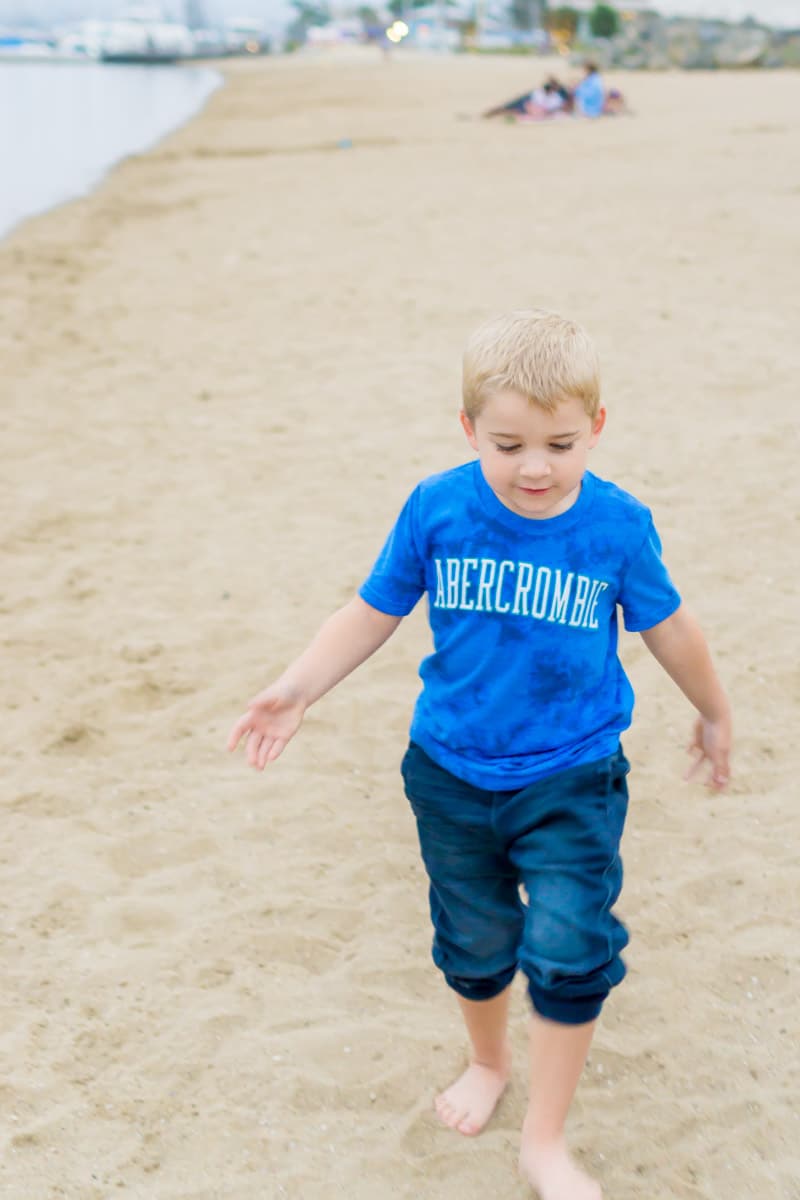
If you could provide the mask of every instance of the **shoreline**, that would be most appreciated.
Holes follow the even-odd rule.
[[[168,125],[162,124],[142,141],[137,135],[133,145],[130,130],[120,130],[118,140],[122,148],[118,153],[106,150],[83,168],[82,182],[65,180],[48,182],[47,189],[53,195],[29,195],[26,209],[4,218],[8,223],[0,223],[0,243],[23,225],[74,201],[84,198],[101,186],[110,173],[128,158],[155,150],[163,140],[200,115],[212,97],[225,83],[225,74],[202,61],[190,63],[187,69],[201,72],[209,77],[205,93],[197,102],[193,110],[187,113],[177,113]],[[16,62],[12,60],[0,60],[0,71],[8,63],[12,63],[14,71],[25,68],[76,67],[83,72],[95,70],[103,64],[34,60],[27,62]]]
[[[179,118],[140,149],[132,149],[98,167],[83,190],[66,195],[15,219],[12,225],[0,228],[0,244],[12,237],[24,226],[68,205],[85,199],[103,186],[111,174],[130,159],[155,153],[164,141],[201,117],[214,95],[241,71],[260,64],[276,70],[339,69],[346,63],[369,68],[384,61],[374,47],[324,48],[315,53],[271,55],[258,59],[198,60],[174,64],[182,70],[203,71],[216,76],[217,80],[192,112]],[[450,64],[480,60],[513,63],[526,69],[529,77],[543,77],[551,70],[574,73],[578,68],[569,67],[561,57],[544,55],[527,58],[495,51],[482,51],[476,55],[449,55]],[[611,68],[603,72],[605,78],[621,90],[629,80],[628,93],[635,89],[635,80],[652,76],[664,78],[742,76],[758,77],[763,72],[755,70],[745,72],[732,68],[686,72],[676,68],[654,71]],[[405,49],[401,58],[392,58],[395,69],[426,63],[430,65],[442,62],[442,55],[435,51]],[[22,66],[60,65],[75,66],[74,62],[64,60],[20,62],[0,59],[0,69],[7,61]],[[797,68],[785,67],[778,73],[790,76]],[[475,112],[471,116],[476,120],[481,113]],[[457,114],[463,120],[465,114]]]
[[[352,1200],[531,1200],[514,1169],[524,1105],[527,1000],[521,978],[513,994],[514,1082],[476,1144],[437,1126],[430,1100],[463,1066],[463,1040],[455,1008],[430,961],[426,883],[398,773],[428,637],[418,611],[371,661],[309,712],[304,730],[270,771],[258,776],[222,748],[243,701],[275,676],[365,577],[395,516],[417,480],[470,457],[458,427],[460,349],[470,329],[495,310],[539,304],[574,314],[598,340],[609,423],[589,465],[652,507],[674,581],[705,627],[738,715],[733,787],[720,797],[681,783],[692,712],[632,635],[622,653],[639,702],[624,748],[633,765],[621,913],[631,930],[627,978],[606,1007],[569,1127],[578,1158],[615,1200],[640,1200],[643,1190],[684,1200],[720,1200],[735,1177],[737,1200],[789,1194],[795,1185],[793,1045],[798,1043],[794,762],[797,693],[795,408],[797,203],[793,75],[618,75],[637,117],[549,129],[458,119],[524,89],[532,64],[480,60],[244,63],[203,111],[149,152],[124,160],[92,194],[29,221],[0,243],[6,446],[0,501],[9,515],[2,553],[5,885],[4,1181],[9,1196],[182,1200],[327,1200],[340,1193]]]

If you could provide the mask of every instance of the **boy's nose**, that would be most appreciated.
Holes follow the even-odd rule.
[[[544,459],[539,458],[526,460],[522,465],[521,472],[522,477],[534,480],[540,479],[549,474],[550,470],[549,463]]]

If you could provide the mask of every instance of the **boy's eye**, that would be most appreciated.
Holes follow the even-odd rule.
[[[563,443],[551,443],[551,449],[558,451],[565,452],[570,450],[574,447],[574,442],[565,444]]]
[[[505,445],[496,443],[496,447],[500,452],[505,453],[512,453],[520,449],[520,444]]]

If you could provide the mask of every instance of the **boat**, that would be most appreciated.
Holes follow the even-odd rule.
[[[194,57],[196,53],[195,39],[189,27],[178,22],[164,20],[158,10],[140,8],[130,10],[117,20],[105,22],[100,42],[99,56],[102,62],[113,63],[166,64]]]
[[[81,48],[64,43],[57,39],[42,36],[7,34],[0,31],[0,61],[25,63],[38,62],[80,62],[86,60],[86,55]]]

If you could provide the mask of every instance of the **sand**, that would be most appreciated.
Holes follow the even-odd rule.
[[[148,154],[122,164],[95,195],[27,224],[0,247],[4,402],[2,615],[3,621],[2,1195],[10,1200],[331,1200],[520,1198],[530,1195],[515,1174],[516,1137],[525,1104],[525,996],[521,981],[514,1002],[515,1079],[487,1132],[471,1142],[436,1125],[430,1098],[462,1068],[464,1049],[455,1008],[430,961],[425,881],[398,772],[427,633],[416,613],[381,653],[309,714],[304,732],[265,776],[223,752],[227,730],[250,694],[268,682],[364,576],[397,510],[418,477],[469,457],[457,421],[460,346],[474,323],[500,309],[541,303],[585,321],[600,343],[610,420],[592,463],[654,508],[673,575],[705,626],[737,709],[736,781],[722,797],[680,782],[692,712],[634,636],[624,652],[640,701],[625,747],[634,764],[622,912],[632,931],[628,979],[609,1001],[570,1121],[573,1146],[612,1200],[797,1200],[800,1194],[798,1094],[797,631],[798,530],[797,387],[798,127],[795,74],[623,76],[636,118],[538,128],[465,119],[530,84],[537,66],[519,59],[374,59],[372,55],[241,63],[201,116]]]

